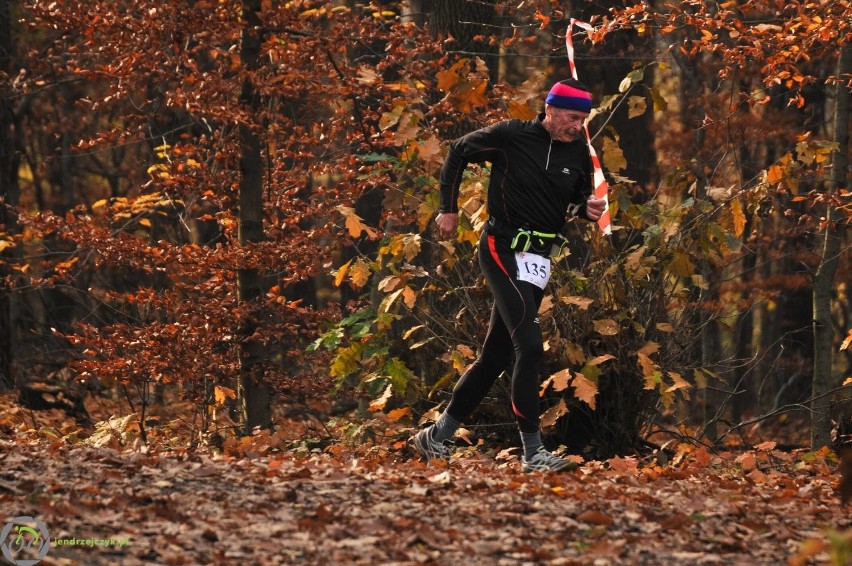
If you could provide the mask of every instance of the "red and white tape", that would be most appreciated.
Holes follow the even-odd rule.
[[[592,144],[588,126],[588,120],[584,126],[586,138],[594,170],[593,181],[594,179],[594,192],[595,196],[606,201],[606,207],[604,213],[597,222],[602,232],[607,235],[611,234],[611,227],[608,198],[608,185],[603,172],[600,161]],[[592,27],[590,24],[571,18],[566,33],[566,46],[571,74],[574,79],[579,80],[576,68],[572,35],[574,26],[581,28],[587,31],[592,31]]]

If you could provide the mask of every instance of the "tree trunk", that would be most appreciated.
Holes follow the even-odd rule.
[[[15,137],[13,133],[14,118],[10,88],[11,55],[13,51],[13,39],[11,33],[11,0],[0,0],[0,232],[13,233],[13,218],[9,211],[17,202],[17,169],[15,155]],[[11,256],[11,250],[0,249],[0,390],[11,388],[14,384],[11,374],[12,344],[11,296],[6,281],[10,272],[5,257]]]
[[[264,383],[261,368],[258,362],[262,355],[260,345],[252,342],[251,338],[257,327],[257,318],[254,314],[258,298],[262,296],[260,275],[256,269],[242,269],[238,270],[238,289],[240,302],[249,305],[250,314],[242,321],[241,336],[241,369],[239,389],[240,407],[246,434],[250,434],[254,427],[268,427],[271,423],[270,393]],[[239,127],[242,154],[240,161],[240,178],[239,242],[241,246],[263,240],[263,200],[262,196],[263,180],[263,163],[260,137],[250,124],[243,120]],[[257,15],[261,8],[261,0],[244,0],[242,5],[245,28],[242,33],[241,60],[247,69],[257,68],[261,44],[260,20]],[[251,111],[257,107],[256,93],[250,79],[246,78],[242,86],[241,101],[243,108]]]
[[[814,278],[813,297],[814,359],[811,410],[812,417],[811,430],[811,448],[815,450],[829,444],[831,440],[831,417],[827,395],[838,384],[832,375],[833,331],[831,317],[831,305],[835,275],[840,259],[840,249],[845,236],[843,226],[837,219],[838,214],[829,200],[826,212],[826,225],[819,265]],[[849,186],[848,163],[849,141],[849,90],[844,79],[852,72],[852,47],[846,45],[841,50],[838,63],[834,123],[834,140],[838,145],[838,150],[834,155],[829,195],[834,194],[838,189]]]

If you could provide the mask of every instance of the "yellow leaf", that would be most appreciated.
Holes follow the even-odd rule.
[[[418,234],[408,234],[403,237],[403,255],[407,261],[411,261],[420,253],[422,240],[421,236]]]
[[[455,66],[448,70],[440,71],[436,73],[436,77],[438,80],[437,88],[444,92],[449,92],[455,85],[459,83],[460,79],[459,75],[456,70]]]
[[[54,269],[58,272],[66,271],[70,269],[77,263],[79,258],[75,257],[67,261],[61,262],[56,265]]]
[[[650,91],[653,101],[653,108],[655,112],[662,112],[667,110],[668,106],[667,102],[660,92],[657,88],[651,88]]]
[[[637,353],[640,367],[642,370],[645,381],[644,389],[648,390],[652,390],[656,388],[662,377],[658,367],[649,356],[643,353]]]
[[[696,385],[701,389],[705,389],[708,385],[708,377],[706,373],[702,370],[698,368],[693,369],[693,374]]]
[[[614,172],[622,171],[626,168],[627,163],[622,150],[617,141],[607,136],[603,140],[603,163],[607,170]]]
[[[426,327],[425,325],[421,324],[422,325],[417,325],[409,329],[405,332],[404,332],[402,336],[403,340],[406,340],[411,337],[411,335],[415,333],[416,331]]]
[[[522,120],[529,120],[534,118],[537,114],[537,112],[524,103],[513,101],[509,101],[507,105],[509,117]]]
[[[214,394],[215,402],[220,405],[224,405],[227,401],[227,399],[236,399],[236,394],[234,390],[230,388],[222,386],[216,385],[214,388]]]
[[[353,261],[353,259],[351,259],[347,262],[336,271],[334,283],[335,287],[339,287],[345,278],[349,268]]]
[[[734,235],[739,238],[743,233],[746,223],[746,219],[742,207],[742,205],[739,198],[736,198],[731,201],[731,209],[733,220]]]
[[[784,170],[781,165],[773,165],[768,168],[767,174],[767,179],[768,183],[773,184],[777,183],[783,178]]]
[[[671,333],[676,332],[674,328],[671,324],[667,323],[657,323],[655,326],[657,330],[659,330],[663,332]]]
[[[487,85],[487,81],[483,80],[469,80],[464,83],[462,87],[454,90],[452,99],[456,107],[461,111],[465,113],[471,113],[475,107],[487,104],[487,99],[485,92]]]
[[[416,291],[409,286],[405,286],[403,290],[403,300],[405,305],[410,309],[414,307],[417,297]]]
[[[146,218],[143,218],[138,221],[139,225],[143,226],[147,228],[151,228],[152,225],[150,220]]]
[[[572,385],[575,391],[575,397],[583,401],[592,409],[596,409],[596,396],[598,392],[598,388],[597,384],[587,378],[581,373],[576,373],[572,381]]]
[[[359,258],[358,258],[349,270],[350,281],[355,286],[359,288],[364,286],[367,282],[372,273],[369,264],[365,261]]]
[[[472,349],[465,345],[458,345],[455,349],[459,352],[467,359],[474,359],[475,355]]]
[[[691,262],[688,256],[683,253],[676,253],[668,265],[668,269],[675,275],[683,277],[688,277],[694,275],[695,271],[695,267]]]
[[[594,300],[590,298],[578,296],[570,296],[568,297],[560,297],[560,301],[568,304],[572,304],[579,307],[582,310],[587,310],[590,305],[594,303]]]
[[[684,379],[682,377],[679,373],[670,371],[666,373],[672,380],[673,384],[666,389],[665,392],[670,393],[682,389],[688,389],[692,387],[692,385]],[[684,392],[684,396],[688,399],[688,396],[686,392]]]
[[[366,232],[369,237],[373,238],[377,236],[376,231],[363,223],[361,217],[356,214],[353,208],[341,205],[336,208],[344,217],[346,227],[351,237],[355,238],[360,236],[362,232]]]
[[[0,240],[0,252],[8,248],[11,248],[15,246],[14,242],[12,242],[8,240]]]
[[[473,359],[473,352],[468,346],[459,345],[456,349],[451,352],[451,359],[453,366],[459,373],[463,373],[467,368],[469,364],[468,360]]]
[[[392,410],[387,414],[388,420],[391,422],[395,422],[406,416],[410,414],[410,407],[405,407]]]
[[[593,326],[595,331],[602,335],[609,336],[615,335],[619,333],[619,328],[618,323],[611,319],[602,319],[593,321]]]
[[[656,342],[652,341],[648,341],[636,352],[649,356],[655,353],[660,350],[660,345]]]

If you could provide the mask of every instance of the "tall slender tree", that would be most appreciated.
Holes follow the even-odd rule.
[[[11,83],[12,55],[14,47],[11,29],[11,20],[12,0],[0,0],[0,235],[11,233],[13,218],[9,211],[16,203],[17,170],[15,155],[15,138],[13,134],[14,120]],[[12,352],[11,299],[7,278],[9,274],[6,261],[2,257],[12,252],[0,246],[0,389],[9,388],[14,384],[10,373]],[[0,239],[0,245],[10,240]]]
[[[849,134],[850,90],[845,80],[852,72],[852,48],[847,44],[840,51],[837,68],[837,77],[835,85],[834,141],[837,145],[832,166],[832,171],[827,193],[829,197],[826,209],[823,239],[819,262],[814,278],[813,297],[814,360],[812,390],[812,412],[811,443],[813,450],[831,443],[831,415],[826,402],[831,390],[838,385],[832,373],[832,365],[834,341],[831,312],[835,276],[840,262],[842,244],[845,239],[845,226],[830,198],[842,188],[848,188],[850,177],[848,170],[849,158]]]
[[[248,434],[256,426],[266,427],[271,423],[270,394],[263,381],[262,372],[256,363],[260,353],[251,338],[257,327],[255,312],[257,300],[262,296],[261,276],[257,268],[244,268],[238,270],[238,288],[239,300],[243,303],[245,316],[241,330],[241,365],[239,389],[243,423]],[[242,247],[263,240],[263,161],[261,151],[261,140],[255,125],[243,119],[239,125],[239,137],[241,145],[239,199],[239,242]],[[242,34],[240,57],[243,65],[250,71],[257,69],[262,39],[261,22],[258,15],[261,9],[261,0],[244,0],[242,4],[244,27]],[[250,72],[243,81],[240,98],[242,107],[250,116],[257,111],[257,97]]]

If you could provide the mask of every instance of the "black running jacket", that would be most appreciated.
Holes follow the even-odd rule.
[[[513,120],[505,121],[472,132],[452,142],[440,174],[440,212],[457,212],[459,188],[464,170],[468,163],[491,162],[491,171],[487,197],[487,204],[489,215],[511,226],[553,233],[560,232],[566,221],[566,214],[572,214],[585,218],[586,200],[592,192],[592,166],[588,148],[583,138],[567,143],[554,140],[542,124],[544,113],[529,121]]]

